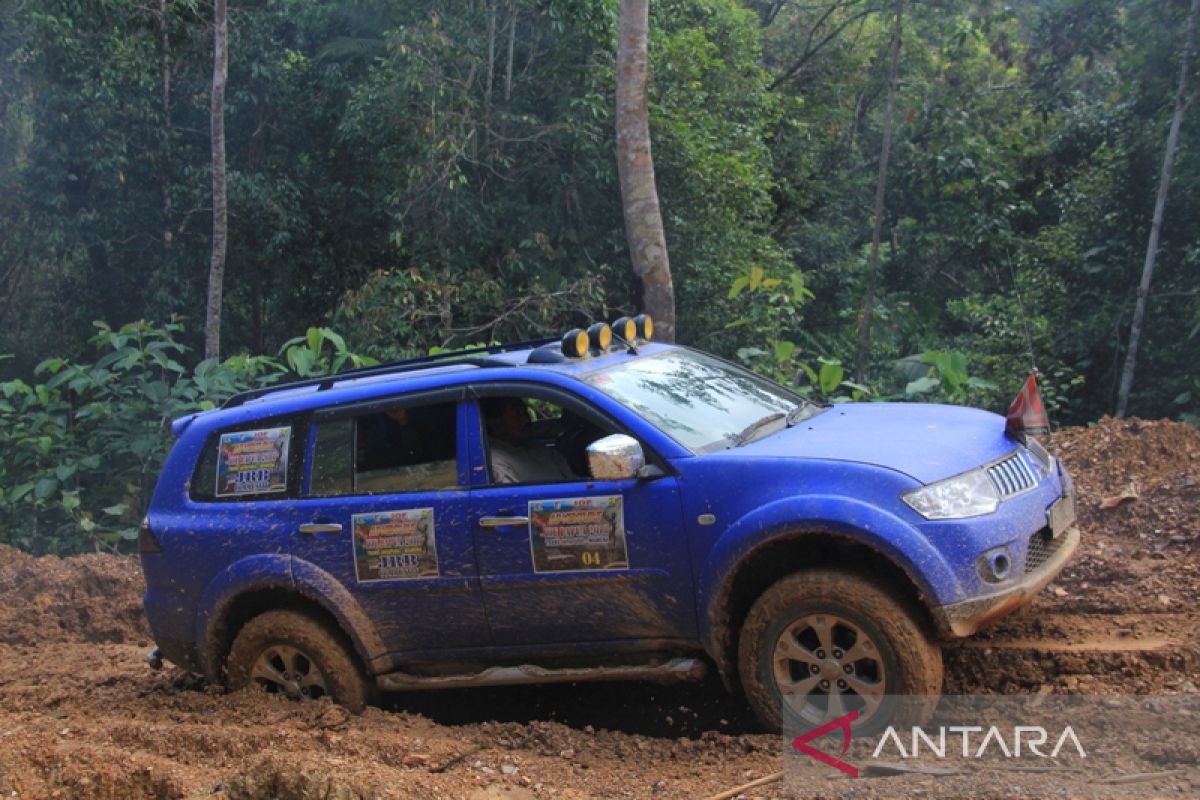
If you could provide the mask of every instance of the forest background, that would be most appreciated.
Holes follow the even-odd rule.
[[[0,0],[0,473],[0,540],[42,553],[117,546],[132,537],[169,439],[162,421],[254,384],[474,344],[560,334],[568,328],[638,309],[639,284],[629,265],[615,157],[614,104],[618,0],[378,0],[233,2],[229,8],[229,74],[225,102],[229,228],[221,360],[201,358],[213,210],[209,126],[213,5],[197,0]],[[946,399],[1001,411],[1036,364],[1055,424],[1083,424],[1115,409],[1185,46],[1189,3],[1182,0],[930,0],[904,3],[893,118],[885,113],[897,7],[895,0],[651,0],[650,119],[659,192],[675,284],[679,341],[714,351],[823,398]],[[1139,351],[1130,414],[1196,420],[1200,410],[1200,281],[1200,125],[1184,117]],[[878,270],[870,268],[874,199],[886,128],[891,139]],[[864,297],[875,321],[865,359],[856,358]],[[1200,86],[1194,57],[1185,73],[1188,104]]]

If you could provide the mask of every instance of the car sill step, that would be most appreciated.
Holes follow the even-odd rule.
[[[421,690],[447,688],[626,680],[666,682],[702,680],[707,672],[707,665],[703,660],[695,658],[676,658],[664,663],[656,664],[554,669],[531,665],[492,667],[473,674],[422,676],[401,672],[387,673],[376,678],[379,688],[386,691]]]

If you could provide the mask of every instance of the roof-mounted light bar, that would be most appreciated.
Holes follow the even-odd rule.
[[[582,358],[590,355],[597,356],[608,352],[615,346],[632,348],[636,344],[644,344],[653,337],[653,321],[648,315],[641,314],[634,317],[622,316],[611,325],[601,322],[593,323],[587,329],[577,328],[568,331],[562,338],[562,354],[569,358]]]

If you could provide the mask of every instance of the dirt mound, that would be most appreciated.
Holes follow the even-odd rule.
[[[1050,596],[1040,602],[1077,611],[1093,610],[1109,613],[1124,611],[1159,612],[1195,606],[1200,600],[1200,559],[1196,559],[1200,535],[1200,431],[1188,424],[1167,420],[1114,419],[1106,417],[1092,427],[1068,429],[1055,434],[1049,445],[1070,469],[1078,490],[1078,513],[1084,544],[1058,581],[1076,587],[1068,595]]]
[[[1200,471],[1200,430],[1186,423],[1169,420],[1118,419],[1106,416],[1093,426],[1065,429],[1054,434],[1049,443],[1050,448],[1070,467],[1081,494],[1100,499],[1118,495],[1133,483],[1141,492],[1189,475],[1194,476]]]
[[[29,645],[69,641],[148,644],[150,636],[141,603],[144,584],[137,558],[97,554],[82,555],[63,559],[52,556],[35,558],[7,546],[0,546],[0,644]]]

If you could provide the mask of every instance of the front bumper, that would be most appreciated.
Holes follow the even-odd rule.
[[[1058,533],[1057,538],[1061,537],[1052,555],[1034,570],[1026,574],[1020,582],[996,593],[934,608],[933,614],[941,635],[948,637],[961,637],[970,636],[986,625],[1005,616],[1030,602],[1036,594],[1058,575],[1077,548],[1080,540],[1080,532],[1077,524],[1073,523]]]

